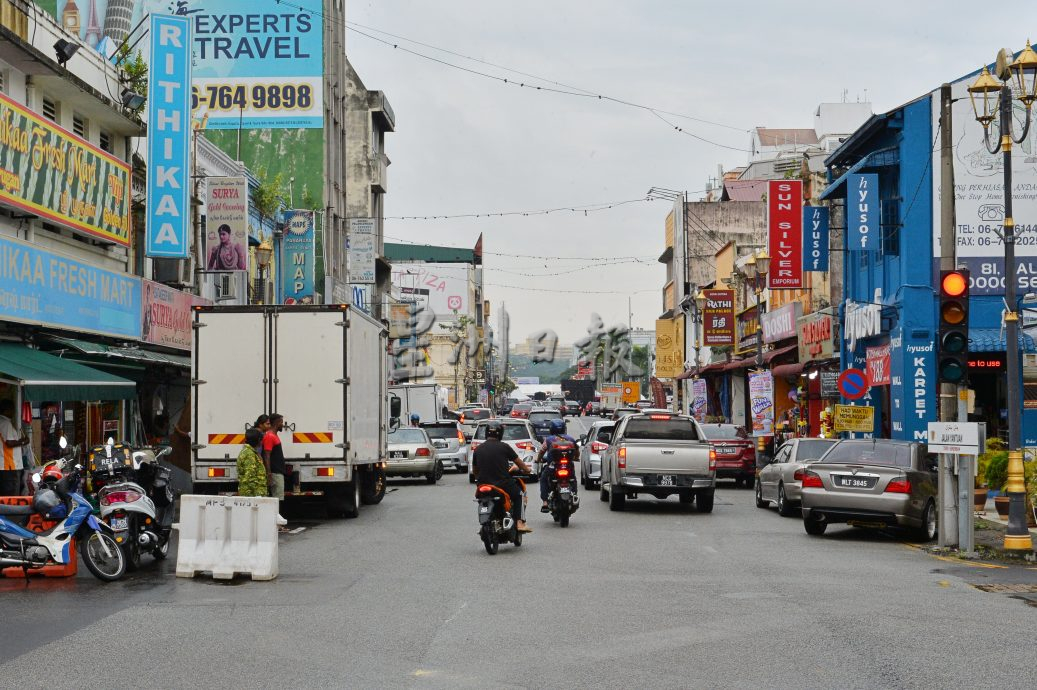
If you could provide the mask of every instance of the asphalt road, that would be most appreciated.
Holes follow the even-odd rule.
[[[280,539],[280,578],[268,583],[175,579],[172,565],[146,561],[142,571],[117,584],[102,585],[84,570],[73,580],[0,581],[1,679],[20,688],[82,686],[87,679],[111,687],[430,687],[681,687],[916,688],[1037,687],[1037,664],[1033,643],[1037,609],[1015,597],[978,591],[970,581],[1037,582],[1037,571],[966,567],[937,560],[887,534],[833,527],[823,539],[806,536],[800,521],[755,508],[751,490],[722,486],[712,515],[701,515],[671,500],[631,500],[625,513],[611,513],[595,494],[586,495],[568,530],[535,511],[529,517],[535,530],[518,549],[508,544],[492,558],[481,548],[471,486],[464,475],[448,475],[436,486],[396,479],[384,501],[352,521],[295,520],[309,529]]]

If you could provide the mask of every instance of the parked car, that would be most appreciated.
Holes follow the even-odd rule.
[[[670,413],[649,415],[639,414],[626,416],[616,424],[610,445],[605,449],[601,459],[601,501],[608,501],[611,511],[623,511],[627,498],[636,498],[643,493],[662,499],[676,493],[681,503],[695,503],[697,511],[707,513],[713,510],[715,491],[715,466],[710,447],[696,421],[692,417]]]
[[[601,474],[601,455],[608,448],[615,426],[615,422],[604,420],[594,422],[588,430],[587,434],[581,438],[581,484],[588,489],[596,488],[600,480]]]
[[[755,483],[756,505],[761,508],[769,507],[772,501],[776,504],[779,514],[786,517],[800,514],[801,484],[802,475],[808,464],[817,460],[838,441],[834,439],[810,438],[796,438],[788,441],[779,448],[773,459],[761,468]]]
[[[493,413],[491,409],[483,407],[471,407],[461,410],[459,421],[460,427],[466,438],[470,439],[475,429],[477,422],[489,419],[493,417]]]
[[[756,468],[755,439],[748,435],[744,427],[732,424],[716,423],[702,423],[701,427],[712,448],[715,452],[717,473],[717,478],[734,478],[736,483],[751,487],[755,483]]]
[[[532,473],[526,476],[533,480],[538,479],[538,470],[534,466],[534,460],[540,448],[540,443],[537,439],[532,426],[526,419],[505,419],[500,421],[503,427],[503,434],[502,441],[512,446],[521,460],[528,465]],[[468,470],[470,484],[475,482],[473,458],[474,452],[486,439],[486,432],[487,422],[483,421],[476,426],[475,433],[469,445],[469,455]]]
[[[525,402],[514,405],[511,411],[510,416],[517,419],[526,419],[533,408],[533,404],[529,402]]]
[[[533,409],[529,415],[528,420],[532,425],[539,441],[543,441],[549,434],[550,423],[554,420],[562,420],[564,425],[564,416],[559,409],[552,408]]]
[[[628,415],[640,414],[642,411],[635,407],[620,407],[612,412],[611,417],[612,421],[617,421]]]
[[[927,452],[926,445],[918,442],[881,439],[841,440],[803,472],[801,497],[804,528],[810,535],[822,535],[829,524],[845,523],[861,527],[898,527],[910,529],[920,540],[929,541],[936,537],[937,456]]]
[[[439,420],[441,421],[421,423],[421,428],[425,430],[431,440],[436,452],[437,459],[442,463],[444,470],[454,470],[458,472],[466,472],[468,468],[468,453],[467,442],[457,421],[449,420]]]
[[[400,427],[388,434],[388,458],[385,472],[386,476],[419,476],[424,475],[429,484],[434,484],[442,477],[443,465],[438,461],[435,448],[425,429],[417,427]]]

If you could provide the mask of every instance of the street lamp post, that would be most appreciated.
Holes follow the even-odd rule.
[[[755,362],[758,367],[763,365],[763,354],[762,349],[763,343],[762,318],[766,310],[764,304],[762,295],[769,269],[769,264],[771,259],[764,249],[754,255],[745,264],[748,279],[752,281],[756,297],[757,317],[757,337]]]
[[[1029,131],[1032,105],[1037,98],[1037,55],[1027,41],[1026,48],[1009,65],[1010,54],[1003,50],[998,54],[996,79],[985,66],[973,85],[968,88],[976,119],[983,125],[986,149],[992,154],[1003,153],[1003,167],[1005,216],[1003,230],[1006,314],[1004,318],[1006,334],[1009,455],[1007,493],[1010,498],[1009,523],[1004,541],[1005,549],[1032,550],[1032,541],[1026,525],[1021,428],[1021,412],[1019,322],[1015,252],[1016,233],[1012,209],[1012,143],[1023,143]],[[1014,97],[1025,105],[1025,121],[1020,137],[1014,137],[1012,117]],[[1000,138],[993,147],[990,142],[990,129],[997,111],[999,115]],[[1014,76],[1018,93],[1013,97],[1011,83]]]
[[[267,282],[266,271],[271,259],[273,251],[273,247],[268,240],[264,240],[254,251],[257,265],[257,279],[254,291],[258,296],[255,300],[256,303],[265,304],[267,291],[266,286]]]

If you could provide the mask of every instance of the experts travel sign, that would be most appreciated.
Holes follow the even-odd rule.
[[[190,22],[187,18],[152,14],[150,27],[151,45],[148,79],[149,96],[148,107],[148,148],[146,206],[146,255],[152,257],[182,259],[188,258],[190,249],[189,234],[191,219],[189,173],[190,94],[187,87],[191,79],[191,41]]]
[[[177,12],[189,18],[192,24],[194,72],[192,86],[193,117],[207,129],[323,128],[323,3],[318,0],[295,0],[291,4],[270,0],[184,0]],[[147,4],[151,12],[168,12],[169,0],[149,0]]]
[[[0,315],[3,319],[133,339],[140,338],[141,310],[141,282],[139,277],[106,270],[75,259],[60,255],[17,240],[0,236]]]
[[[0,202],[100,239],[129,247],[130,216],[129,211],[129,166],[125,163],[0,94]]]

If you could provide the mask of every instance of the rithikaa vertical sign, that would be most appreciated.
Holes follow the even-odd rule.
[[[187,259],[190,252],[189,140],[191,107],[191,28],[189,18],[152,14],[150,26],[151,44],[148,80],[148,147],[146,203],[146,254],[151,257]]]
[[[768,206],[769,252],[771,259],[771,266],[768,275],[768,284],[769,288],[788,289],[803,288],[803,258],[802,254],[803,232],[802,203],[802,182],[798,180],[771,180],[768,184]]]
[[[825,206],[808,206],[803,208],[803,231],[804,235],[803,250],[803,262],[804,270],[818,272],[827,272],[829,268],[829,235],[830,231],[829,218],[829,208]]]
[[[852,251],[878,251],[880,247],[880,235],[878,181],[878,174],[852,174],[847,177],[847,246]]]

